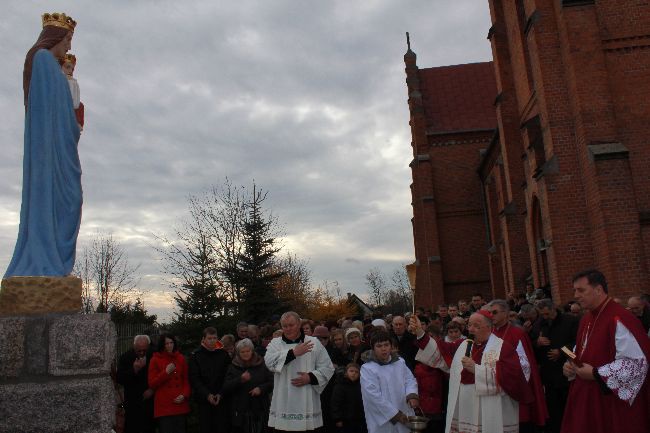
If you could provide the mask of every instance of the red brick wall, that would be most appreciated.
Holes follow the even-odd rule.
[[[535,243],[537,236],[533,218],[533,203],[540,203],[542,237],[552,243],[546,250],[548,271],[555,300],[563,303],[572,298],[571,275],[587,267],[596,266],[607,274],[613,295],[624,296],[647,289],[649,264],[643,241],[639,215],[650,207],[650,177],[646,174],[650,161],[650,149],[647,144],[650,133],[650,87],[648,83],[650,38],[646,36],[650,18],[649,5],[631,1],[598,2],[594,5],[563,7],[560,2],[549,0],[526,0],[523,23],[517,1],[491,0],[490,5],[494,27],[492,42],[496,69],[502,91],[516,98],[517,113],[500,111],[500,119],[515,118],[522,123],[536,115],[541,119],[545,160],[555,159],[556,165],[539,177],[534,177],[538,156],[531,150],[524,130],[521,139],[526,157],[524,162],[527,242],[533,275],[537,284],[541,284],[540,254]],[[590,149],[603,143],[619,143],[629,150],[629,159],[595,159]],[[516,149],[507,143],[521,140],[508,132],[508,126],[500,122],[504,154],[515,154]],[[521,36],[521,28],[534,13],[536,18],[525,35]],[[532,73],[533,93],[527,91],[531,80],[528,71]],[[509,90],[507,81],[511,76],[513,83]]]
[[[416,305],[429,308],[480,292],[490,294],[490,275],[485,253],[487,246],[480,180],[475,172],[480,160],[480,149],[485,148],[496,126],[495,117],[491,103],[496,93],[491,64],[475,64],[418,70],[414,53],[410,52],[405,57],[413,150],[412,175],[413,230],[416,261]]]
[[[602,1],[580,6],[564,6],[558,0],[488,0],[493,24],[490,34],[495,72],[479,80],[481,63],[420,70],[415,65],[415,56],[406,57],[414,156],[427,155],[426,160],[413,164],[414,245],[418,263],[417,302],[425,306],[467,298],[476,290],[492,298],[523,290],[525,278],[532,277],[536,286],[550,285],[555,302],[563,303],[573,298],[571,279],[576,272],[595,266],[607,275],[612,295],[622,297],[650,291],[650,156],[650,4],[631,0]],[[499,135],[491,145],[489,131],[467,132],[462,129],[486,129],[497,126]],[[492,118],[486,108],[491,92],[498,94]],[[532,140],[537,133],[533,118],[539,118],[539,147]],[[478,87],[464,93],[463,79]],[[479,149],[488,149],[483,159],[479,157]],[[440,261],[429,262],[431,256],[440,256]]]
[[[487,247],[487,239],[480,180],[476,174],[476,168],[480,161],[480,149],[487,147],[490,137],[490,133],[482,133],[483,139],[475,143],[465,143],[443,146],[432,146],[430,152],[434,174],[433,180],[435,201],[437,206],[437,215],[445,301],[455,301],[459,298],[466,297],[468,292],[477,291],[488,293],[485,289],[490,287],[488,263],[485,259]],[[467,133],[444,137],[457,141],[466,140],[475,141],[477,134]]]

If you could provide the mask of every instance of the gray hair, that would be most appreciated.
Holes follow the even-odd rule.
[[[283,313],[280,319],[280,321],[281,323],[285,321],[289,318],[291,317],[294,318],[299,324],[301,321],[301,319],[297,312],[292,311],[288,311],[288,312]]]
[[[148,343],[146,344],[151,344],[151,340],[149,336],[144,334],[142,335],[137,335],[134,337],[133,344],[135,345],[138,341],[143,340],[144,340]]]
[[[235,339],[234,335],[230,334],[226,334],[222,336],[220,340],[224,345],[230,345],[235,343]]]
[[[509,312],[510,308],[509,304],[505,300],[499,299],[495,299],[488,303],[488,307],[498,306],[499,307],[505,312]]]
[[[547,308],[550,310],[554,310],[554,305],[552,300],[547,298],[539,300],[536,303],[536,308],[540,310]]]
[[[527,314],[533,312],[537,312],[534,305],[530,304],[525,304],[521,306],[520,310],[520,314]]]
[[[254,349],[254,345],[252,341],[248,338],[244,338],[236,343],[235,346],[235,350],[238,355],[240,351],[240,350],[244,348],[249,348],[252,350]]]

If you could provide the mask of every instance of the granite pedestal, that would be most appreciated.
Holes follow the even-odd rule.
[[[79,291],[78,302],[71,294],[65,302],[47,301],[47,294],[30,294],[27,285],[20,288],[24,295],[16,298],[14,289],[10,297],[5,294],[5,279],[3,285],[0,295],[0,371],[0,433],[109,433],[113,425],[116,405],[113,383],[110,377],[111,364],[115,356],[116,332],[108,314],[80,314],[81,299]],[[67,282],[55,281],[50,277],[49,286],[63,287]],[[35,313],[19,303],[20,299],[35,308]],[[47,312],[42,308],[55,305],[54,312]]]

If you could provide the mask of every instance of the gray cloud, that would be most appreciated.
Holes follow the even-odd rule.
[[[86,127],[79,145],[83,168],[84,208],[80,244],[88,241],[96,230],[112,231],[125,245],[133,262],[141,263],[142,285],[150,290],[145,302],[165,317],[171,308],[158,257],[151,247],[156,242],[151,233],[169,233],[173,224],[185,215],[187,196],[200,193],[228,176],[234,183],[249,184],[252,179],[269,191],[268,204],[285,225],[285,247],[308,259],[316,281],[338,280],[344,289],[362,294],[366,269],[377,266],[388,272],[413,258],[410,219],[410,138],[403,58],[406,48],[404,32],[408,30],[421,67],[489,60],[491,49],[485,35],[490,25],[488,5],[466,0],[392,2],[388,0],[356,2],[242,1],[238,2],[96,1],[65,1],[56,6],[79,21],[72,50],[78,57],[77,75],[86,107]],[[1,139],[5,150],[0,166],[0,267],[7,268],[17,231],[20,194],[23,122],[21,78],[24,55],[40,30],[40,14],[51,9],[51,1],[12,2],[4,29],[11,42],[0,46]]]

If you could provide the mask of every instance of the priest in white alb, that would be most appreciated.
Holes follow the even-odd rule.
[[[417,317],[412,317],[409,328],[418,338],[417,343],[420,350],[416,359],[432,367],[441,368],[449,367],[450,373],[449,392],[446,425],[446,432],[518,433],[519,427],[519,414],[518,401],[528,402],[533,398],[527,383],[515,348],[492,334],[492,315],[487,311],[482,310],[470,316],[468,330],[475,337],[472,345],[466,340],[450,343],[434,339],[425,334]]]
[[[269,343],[264,359],[269,370],[274,373],[274,384],[268,425],[278,431],[307,432],[316,430],[324,425],[320,401],[320,396],[334,372],[334,367],[326,350],[317,338],[304,335],[301,328],[301,320],[298,314],[294,312],[288,312],[283,314],[280,320],[283,332],[283,336],[275,338]]]

